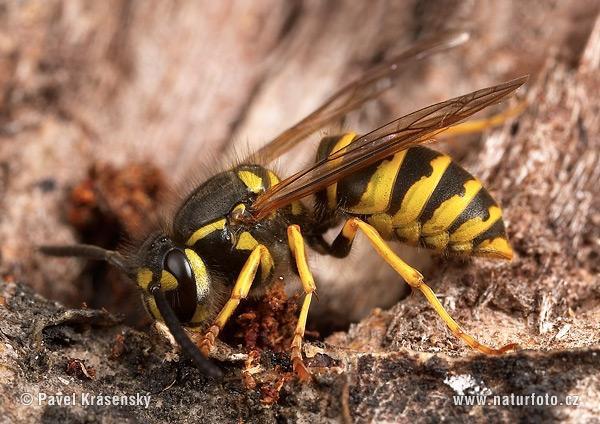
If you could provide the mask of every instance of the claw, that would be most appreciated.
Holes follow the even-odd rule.
[[[312,376],[309,370],[308,370],[303,362],[302,358],[298,357],[292,358],[293,366],[293,370],[295,374],[299,379],[300,381],[305,382],[309,382],[312,380]]]
[[[301,381],[306,382],[311,381],[312,377],[310,371],[306,367],[303,361],[300,346],[297,342],[301,343],[301,339],[297,341],[295,338],[291,351],[291,357],[293,366],[293,370],[295,374]]]
[[[198,347],[203,355],[206,357],[208,357],[214,348],[215,341],[220,331],[219,327],[215,325],[212,325],[204,336],[199,343]]]

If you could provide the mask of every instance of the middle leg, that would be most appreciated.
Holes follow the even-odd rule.
[[[290,225],[287,230],[288,242],[291,251],[304,289],[305,295],[291,347],[291,355],[294,371],[301,379],[306,380],[310,378],[310,374],[303,363],[301,351],[308,313],[313,294],[316,290],[316,286],[306,258],[305,243],[298,225]]]

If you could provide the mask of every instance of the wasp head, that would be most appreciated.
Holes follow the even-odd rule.
[[[158,320],[164,320],[157,307],[152,291],[158,289],[163,292],[174,313],[182,324],[192,324],[199,323],[205,319],[202,306],[209,292],[211,284],[211,279],[204,263],[197,253],[193,250],[177,244],[164,234],[157,234],[147,239],[140,248],[137,255],[138,264],[135,268],[135,279],[139,287],[143,290],[145,304],[150,313]]]

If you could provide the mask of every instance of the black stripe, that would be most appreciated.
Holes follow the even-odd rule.
[[[325,159],[329,156],[337,142],[342,139],[345,135],[338,135],[334,136],[324,137],[320,142],[319,147],[317,151],[316,158],[316,162],[318,162]]]
[[[461,167],[452,161],[445,171],[436,187],[425,206],[420,217],[420,221],[423,225],[432,218],[435,211],[442,203],[456,195],[463,197],[465,194],[464,184],[470,180],[474,180],[474,177]]]
[[[316,158],[316,162],[326,159],[332,151],[334,147],[337,143],[344,135],[337,135],[323,138],[320,142],[319,147],[317,151]],[[319,215],[324,215],[328,209],[328,202],[326,188],[315,193],[315,208],[318,212],[316,213]],[[323,216],[321,219],[325,219]]]
[[[392,156],[383,160],[381,160],[365,168],[360,170],[345,178],[339,181],[337,187],[337,194],[338,202],[344,207],[353,207],[358,205],[367,188],[370,181],[377,169],[384,161],[388,161],[392,159]]]
[[[461,225],[470,220],[477,217],[481,217],[484,222],[489,218],[489,207],[496,205],[495,201],[483,186],[462,213],[460,214],[448,229],[451,236]]]
[[[496,238],[501,237],[506,239],[507,238],[504,224],[502,218],[500,218],[488,229],[474,238],[472,242],[473,244],[473,249],[476,249],[479,244],[486,240],[492,240]]]
[[[423,177],[431,176],[433,172],[433,168],[430,164],[432,160],[442,155],[442,154],[433,150],[420,146],[408,149],[397,176],[392,193],[390,204],[388,209],[388,213],[393,216],[400,208],[405,195],[412,186]]]
[[[233,206],[244,201],[250,197],[246,186],[238,177],[235,172],[227,171],[214,176],[200,185],[188,196],[180,207],[173,220],[173,227],[175,234],[175,240],[185,242],[196,230],[213,221],[228,214]]]
[[[262,184],[265,189],[265,190],[269,188],[270,188],[270,178],[268,174],[268,170],[265,168],[261,166],[257,166],[255,170],[253,172],[259,176],[262,180]]]

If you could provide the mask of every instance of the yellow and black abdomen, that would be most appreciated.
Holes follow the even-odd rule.
[[[513,254],[507,239],[500,208],[480,182],[446,155],[424,147],[418,146],[400,152],[338,181],[316,197],[331,211],[337,209],[349,215],[360,217],[373,225],[386,240],[394,237],[409,244],[422,246],[439,251],[471,255],[497,257],[510,259]],[[319,150],[319,156],[323,157],[351,142],[355,134],[349,134],[341,137],[324,139]]]

